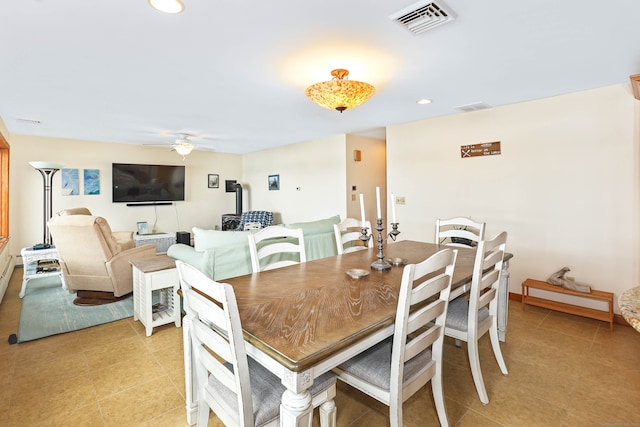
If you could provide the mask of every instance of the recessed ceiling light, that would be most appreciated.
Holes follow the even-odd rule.
[[[174,14],[182,12],[184,10],[184,6],[180,0],[148,0],[151,6],[156,9],[163,12],[168,13]]]
[[[417,102],[417,104],[424,105],[429,104],[433,101],[430,99],[422,98],[424,99],[419,99]]]

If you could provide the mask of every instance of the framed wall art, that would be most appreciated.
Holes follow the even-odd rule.
[[[84,195],[100,195],[100,173],[99,169],[84,169]]]
[[[277,190],[281,189],[280,188],[280,183],[279,174],[275,175],[269,175],[268,178],[268,187],[270,191]]]
[[[78,169],[62,169],[62,196],[79,195],[79,173]]]
[[[217,174],[208,174],[208,188],[219,188],[219,175]]]

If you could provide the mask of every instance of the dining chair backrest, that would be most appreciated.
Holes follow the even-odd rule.
[[[445,321],[457,254],[456,249],[443,249],[422,262],[405,266],[403,272],[398,300],[393,337],[351,359],[334,370],[340,379],[389,406],[390,411],[389,416],[391,426],[402,426],[402,404],[431,380],[438,417],[442,426],[448,426],[442,384],[442,357]]]
[[[457,217],[448,219],[436,219],[436,243],[457,247],[476,247],[480,241],[484,239],[486,223],[482,222],[477,222],[465,217]]]
[[[364,226],[368,228],[369,239],[365,245],[360,238],[362,234],[362,222],[353,218],[346,218],[338,224],[333,224],[338,255],[339,254],[347,253],[373,247],[373,240],[371,237],[372,233],[370,221],[365,221]]]
[[[253,273],[305,262],[306,262],[306,255],[304,237],[302,229],[287,228],[282,226],[270,226],[248,235],[250,255],[252,263]]]
[[[446,414],[441,386],[442,372],[442,358],[445,324],[449,298],[457,254],[456,250],[445,249],[418,264],[405,266],[402,279],[396,316],[392,352],[390,393],[392,397],[390,401],[391,405],[398,405],[397,412],[402,412],[402,402],[427,383],[435,378],[435,385],[439,390],[433,389],[436,400],[436,406],[441,406],[438,412],[442,425],[446,425]],[[405,369],[412,360],[431,347],[431,360],[427,365],[420,367],[419,374],[413,373],[411,382],[403,382],[406,375]],[[420,306],[434,298],[436,298],[425,306]]]
[[[481,241],[477,250],[474,264],[471,289],[469,299],[469,310],[471,314],[470,319],[477,319],[477,315],[474,316],[479,310],[492,304],[494,309],[490,314],[495,316],[496,312],[499,282],[506,246],[507,233],[503,232],[491,240],[485,240]]]
[[[176,261],[186,315],[183,325],[185,329],[185,345],[190,342],[190,353],[185,347],[185,356],[193,359],[198,393],[198,427],[208,426],[209,411],[212,410],[225,426],[278,426],[281,398],[286,389],[281,379],[257,362],[247,357],[240,316],[233,287],[228,284],[214,281],[192,266],[181,261]],[[320,407],[320,427],[336,427],[336,407],[334,400],[336,393],[336,376],[330,371],[315,378],[310,390],[312,408]]]
[[[228,284],[214,282],[194,267],[181,261],[176,261],[183,296],[184,306],[189,322],[189,329],[196,368],[197,382],[201,393],[199,414],[208,419],[210,408],[202,406],[205,401],[225,425],[254,425],[253,408],[249,371],[240,318],[233,288]],[[210,375],[214,376],[223,390],[218,389],[211,392],[204,392]],[[237,395],[234,404],[229,405],[229,400],[223,397]],[[200,418],[197,425],[202,425]]]
[[[467,342],[469,361],[475,385],[479,396],[482,403],[487,404],[489,401],[483,379],[479,360],[478,341],[485,333],[489,333],[494,356],[503,374],[509,374],[499,344],[497,319],[498,299],[501,272],[503,267],[507,236],[507,232],[503,232],[491,240],[483,240],[478,244],[474,263],[471,287],[468,298],[458,297],[450,303],[444,334],[458,340]]]

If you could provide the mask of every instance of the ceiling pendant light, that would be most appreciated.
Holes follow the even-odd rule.
[[[354,108],[364,103],[371,98],[375,92],[375,88],[371,85],[367,83],[347,79],[349,72],[345,69],[336,69],[331,72],[333,79],[328,81],[317,83],[307,88],[305,93],[308,98],[315,103],[325,108],[332,109],[342,112],[345,110]]]
[[[151,6],[156,9],[163,12],[167,13],[176,14],[181,12],[184,10],[184,6],[181,0],[148,0]]]

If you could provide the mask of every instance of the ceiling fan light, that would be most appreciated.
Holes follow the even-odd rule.
[[[306,96],[315,103],[325,108],[336,110],[342,113],[344,110],[351,109],[363,104],[371,98],[375,92],[374,86],[364,82],[347,80],[348,70],[340,69],[332,70],[333,79],[328,81],[317,83],[308,87],[305,92]]]
[[[151,6],[156,9],[162,12],[174,14],[180,13],[184,10],[184,6],[180,0],[148,0]]]
[[[192,144],[188,143],[180,143],[182,144],[178,144],[174,147],[177,153],[184,156],[190,154],[194,147]]]

